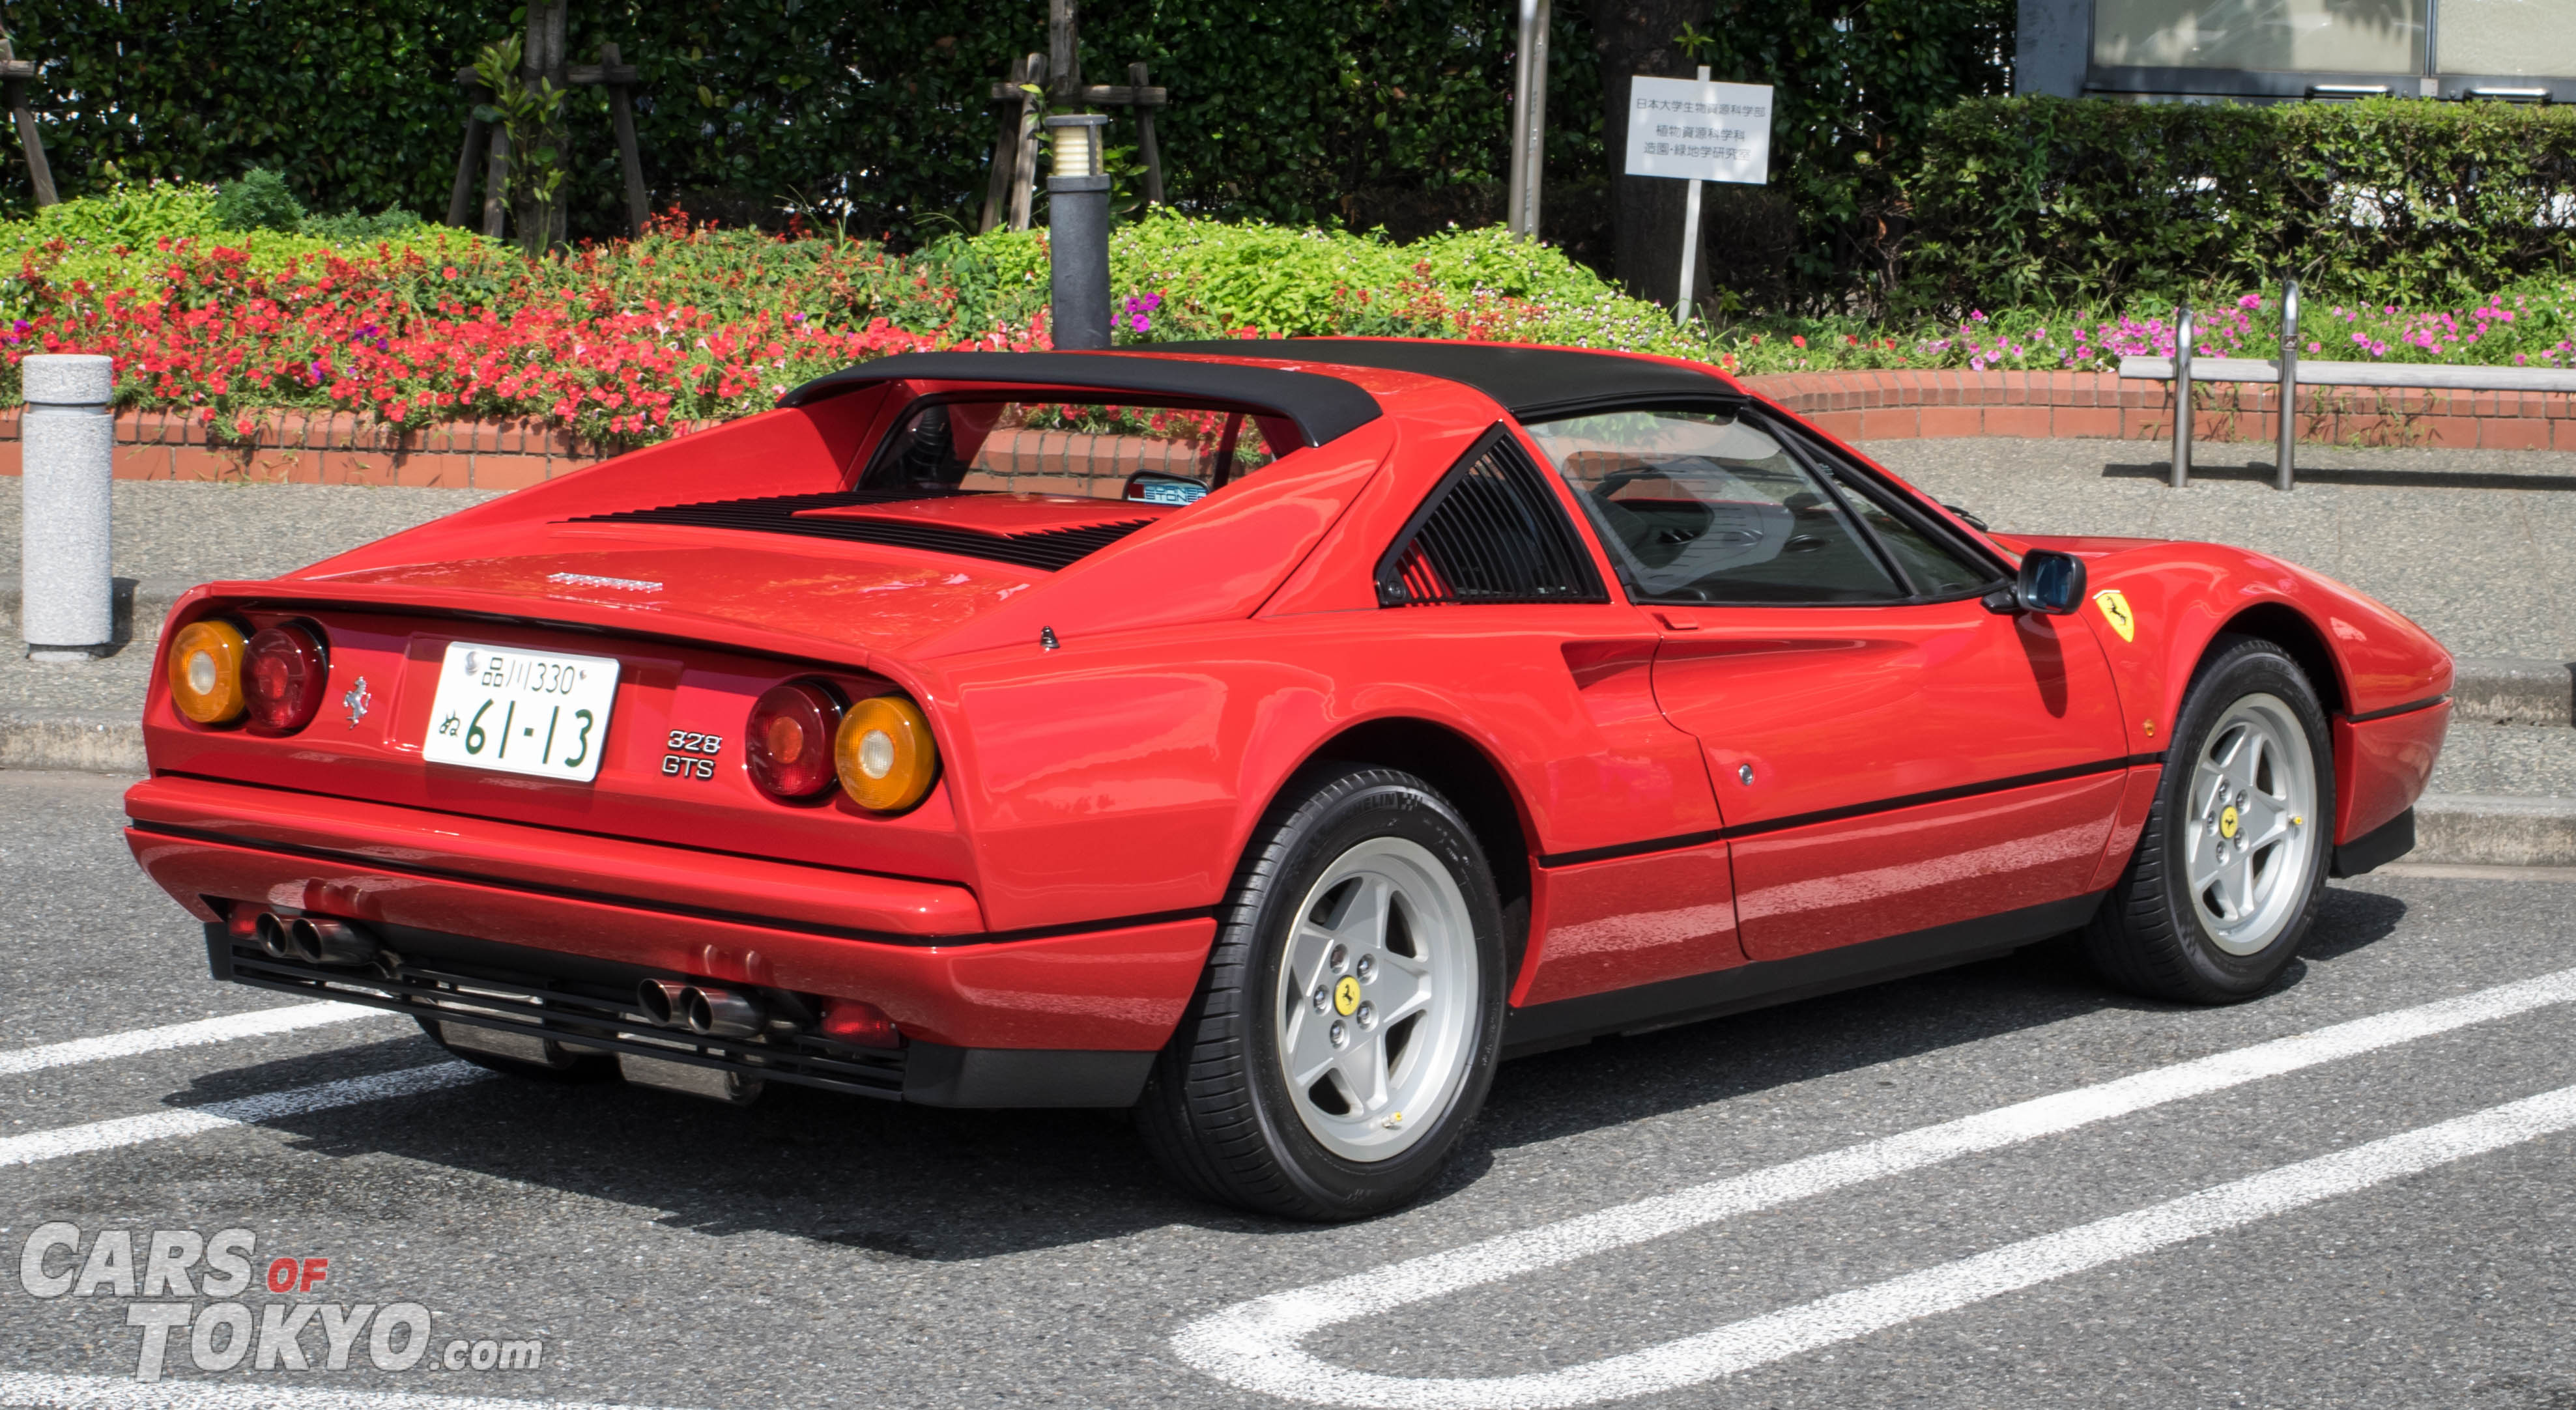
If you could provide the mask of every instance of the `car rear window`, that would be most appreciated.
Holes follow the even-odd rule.
[[[915,403],[881,446],[859,485],[865,489],[1043,494],[1169,505],[1185,504],[1267,466],[1300,443],[1290,422],[1246,410],[1137,403],[1029,401],[964,397],[926,397]]]

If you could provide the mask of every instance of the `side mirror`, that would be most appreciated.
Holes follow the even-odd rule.
[[[1990,594],[1984,601],[1988,609],[1999,613],[2019,611],[2045,615],[2068,615],[2077,611],[2084,600],[2088,583],[2087,565],[2078,557],[2058,552],[2035,549],[2024,556],[2016,583],[2010,588]]]

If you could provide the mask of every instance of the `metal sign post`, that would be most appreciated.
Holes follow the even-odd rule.
[[[2300,289],[2296,278],[2285,278],[2281,313],[2282,323],[2279,364],[2276,476],[2276,489],[2290,491],[2295,483],[2294,456],[2296,433],[2295,410],[2299,340]]]
[[[1539,236],[1551,0],[1520,0],[1507,221],[1507,227],[1515,234],[1534,241]]]
[[[1771,86],[1708,82],[1708,67],[1700,66],[1695,81],[1639,76],[1632,78],[1625,174],[1689,180],[1676,311],[1677,322],[1687,322],[1693,306],[1701,213],[1701,184],[1704,180],[1766,185],[1773,91]]]

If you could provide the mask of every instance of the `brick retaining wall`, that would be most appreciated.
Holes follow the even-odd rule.
[[[209,444],[203,424],[181,413],[127,411],[116,415],[117,478],[371,484],[512,490],[597,463],[607,454],[536,422],[456,423],[401,435],[346,413],[284,413],[249,447]],[[1761,375],[1744,383],[1847,441],[1974,436],[2115,438],[2161,441],[2170,437],[2172,410],[2168,386],[2106,373],[1890,370]],[[2315,443],[2576,451],[2576,394],[2349,389],[2311,389],[2300,398],[2300,438]],[[2246,384],[2206,384],[2200,395],[2194,435],[2201,440],[2269,442],[2274,438],[2276,387]],[[0,408],[0,476],[19,474],[19,407]]]
[[[1988,436],[2170,440],[2173,412],[2170,385],[2103,373],[1985,371],[1944,369],[1775,374],[1747,377],[1744,384],[1845,440]],[[2296,414],[2302,443],[2576,451],[2576,394],[2424,391],[2407,389],[2317,388],[2302,391]],[[2277,386],[2217,383],[2198,388],[2194,432],[2196,440],[2271,442],[2276,435]]]

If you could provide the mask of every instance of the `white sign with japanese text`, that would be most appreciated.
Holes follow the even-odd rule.
[[[1773,89],[1767,86],[1636,76],[1632,81],[1625,168],[1628,175],[1758,184],[1767,183]]]

